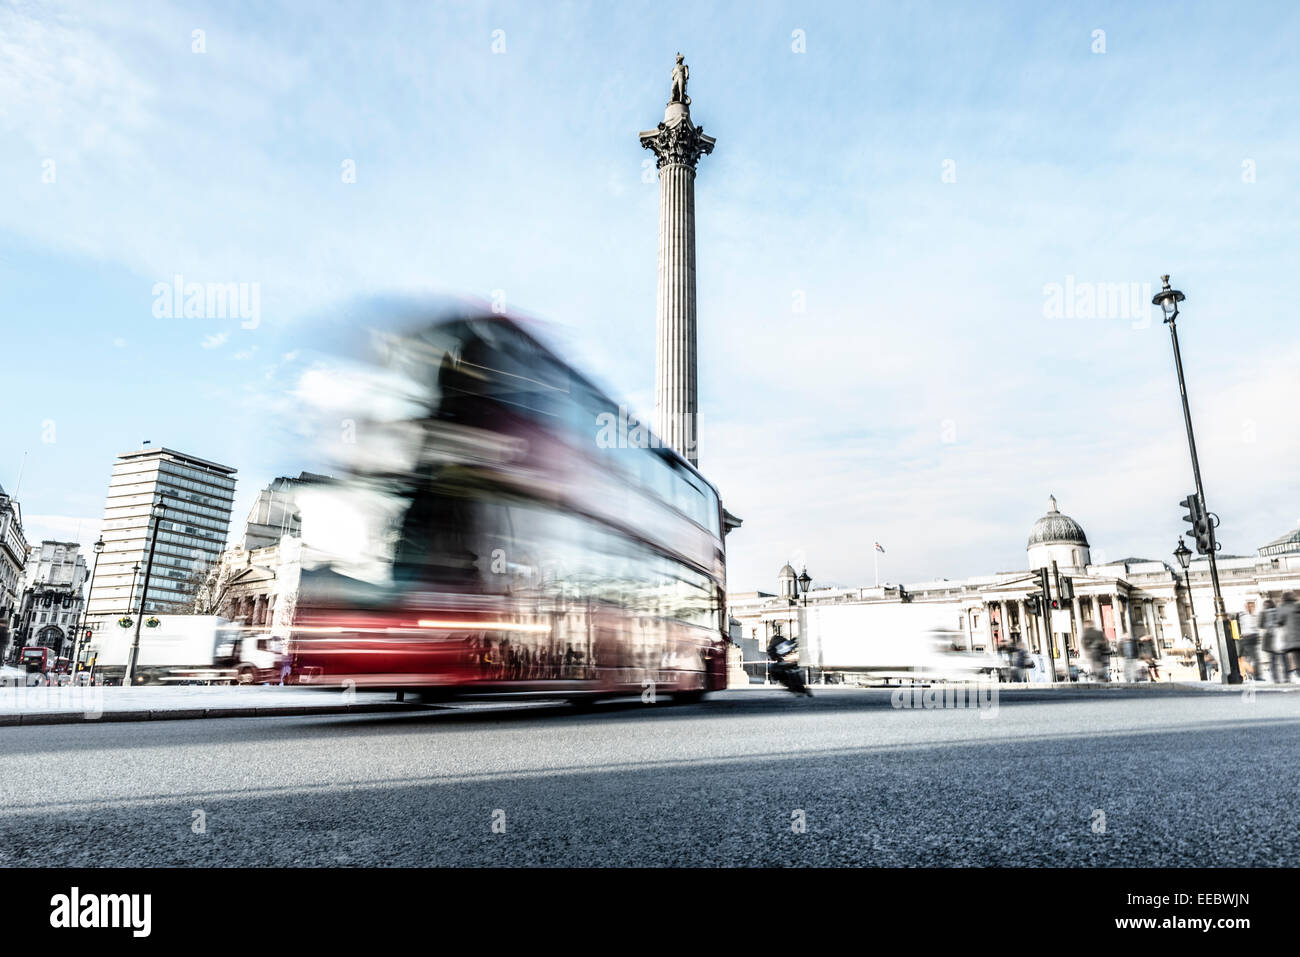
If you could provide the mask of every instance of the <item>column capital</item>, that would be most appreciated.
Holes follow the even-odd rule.
[[[689,110],[681,103],[671,103],[666,111],[665,120],[654,129],[640,132],[639,140],[643,148],[652,150],[657,158],[657,169],[669,165],[684,165],[694,169],[701,155],[712,153],[716,138],[705,135],[702,127],[695,126],[690,119]]]

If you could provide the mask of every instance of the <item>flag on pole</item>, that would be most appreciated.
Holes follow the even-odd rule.
[[[885,553],[885,549],[883,547],[879,542],[874,542],[874,548],[877,552],[881,553]]]

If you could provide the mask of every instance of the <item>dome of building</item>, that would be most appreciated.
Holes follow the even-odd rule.
[[[1030,532],[1026,548],[1032,548],[1039,545],[1056,544],[1064,544],[1088,546],[1087,538],[1081,526],[1072,518],[1059,512],[1055,498],[1053,495],[1050,499],[1050,510],[1042,517],[1036,521]]]
[[[1258,549],[1258,554],[1263,557],[1267,557],[1291,553],[1300,553],[1300,528],[1296,528],[1287,532]]]
[[[778,593],[781,597],[788,598],[797,597],[798,593],[797,574],[789,563],[786,563],[778,574]]]

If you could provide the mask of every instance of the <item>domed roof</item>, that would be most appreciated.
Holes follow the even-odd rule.
[[[1057,508],[1056,498],[1051,496],[1049,512],[1036,521],[1029,535],[1027,547],[1032,547],[1036,545],[1064,543],[1088,546],[1086,536],[1081,526],[1073,519],[1059,512]]]
[[[1285,553],[1300,552],[1300,527],[1287,532],[1258,549],[1258,554],[1266,557]]]
[[[797,578],[797,574],[789,563],[786,563],[778,574],[778,579],[790,578],[791,579]]]

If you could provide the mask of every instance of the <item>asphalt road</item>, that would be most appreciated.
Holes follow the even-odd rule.
[[[699,705],[612,703],[581,714],[562,706],[446,708],[397,715],[261,718],[0,728],[0,865],[84,865],[348,865],[1099,865],[1300,865],[1295,835],[1300,827],[1300,693],[1237,694],[1143,688],[1130,691],[1003,691],[996,709],[895,709],[884,691],[822,690],[811,700],[767,690],[727,692]]]

